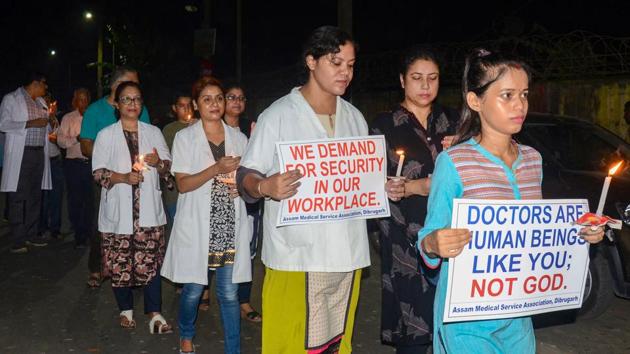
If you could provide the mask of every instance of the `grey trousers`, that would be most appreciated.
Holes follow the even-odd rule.
[[[8,192],[9,210],[9,219],[13,242],[17,246],[22,246],[28,240],[37,236],[38,225],[41,209],[42,191],[41,187],[44,170],[44,152],[43,147],[30,147],[26,146],[24,151],[19,176],[18,184],[16,192]]]

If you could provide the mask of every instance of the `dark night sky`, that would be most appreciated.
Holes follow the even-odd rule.
[[[186,87],[198,72],[199,60],[193,54],[193,31],[202,24],[203,0],[127,1],[69,0],[49,2],[4,0],[0,4],[0,30],[4,38],[1,42],[0,73],[3,94],[17,87],[21,75],[30,68],[37,68],[49,74],[52,92],[64,98],[72,88],[82,85],[94,90],[96,70],[85,66],[95,60],[98,33],[95,24],[83,21],[83,12],[88,9],[125,34],[125,43],[118,50],[129,53],[134,65],[142,68],[141,77],[155,86],[155,95],[162,97],[165,92]],[[626,18],[628,13],[622,1],[603,0],[599,1],[534,0],[488,6],[479,1],[460,2],[450,1],[378,1],[354,0],[354,35],[361,47],[360,55],[403,48],[416,42],[462,42],[497,38],[503,33],[517,34],[529,32],[537,24],[552,33],[564,33],[580,29],[603,35],[630,37]],[[312,29],[322,24],[335,24],[337,12],[336,1],[313,0],[309,1],[243,0],[243,52],[244,76],[276,70],[298,62],[301,43]],[[212,26],[217,28],[217,54],[213,59],[216,74],[220,77],[234,76],[235,40],[235,0],[213,0]],[[195,13],[185,12],[184,5],[193,3],[200,9]],[[105,44],[105,60],[110,61],[111,53],[109,44]],[[51,58],[47,52],[54,48],[58,54]]]

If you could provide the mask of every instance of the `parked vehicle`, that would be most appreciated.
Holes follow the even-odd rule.
[[[630,202],[630,145],[611,132],[591,122],[577,118],[537,113],[529,113],[521,132],[515,137],[517,141],[533,147],[539,151],[543,158],[543,198],[587,198],[591,211],[596,211],[604,179],[612,165],[619,160],[625,160],[621,170],[613,176],[603,214],[619,219],[624,218],[625,208]],[[624,222],[622,229],[609,232],[609,238],[591,248],[591,258],[583,305],[577,316],[585,318],[597,317],[607,309],[615,295],[626,299],[630,299],[630,226]]]

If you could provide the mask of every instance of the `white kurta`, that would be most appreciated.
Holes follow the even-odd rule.
[[[133,234],[133,205],[132,186],[125,183],[114,184],[110,189],[102,188],[98,219],[98,231],[103,232],[121,234]],[[120,121],[105,128],[99,132],[94,144],[92,160],[92,171],[103,168],[119,173],[125,174],[132,171],[132,166],[129,149],[124,135],[121,122]],[[153,227],[166,224],[166,218],[161,197],[159,175],[156,169],[145,164],[148,169],[143,172],[144,181],[140,183],[140,208],[139,223],[140,227]],[[159,128],[142,122],[138,122],[139,154],[145,154],[152,153],[155,147],[161,160],[171,160],[171,155]]]
[[[370,265],[366,220],[352,220],[321,223],[314,225],[299,225],[275,227],[280,203],[271,199],[265,201],[263,221],[264,237],[262,251],[262,261],[266,266],[276,270],[315,272],[346,272],[366,267]],[[315,113],[300,92],[298,88],[294,88],[291,93],[277,100],[260,115],[246,152],[241,162],[241,166],[259,171],[268,177],[280,171],[275,143],[281,141],[292,141],[322,139],[327,138],[327,134]],[[368,135],[368,128],[362,114],[348,102],[338,96],[336,110],[335,137],[359,137]]]
[[[26,103],[20,87],[15,91],[5,95],[0,106],[0,131],[6,132],[6,140],[4,148],[4,154],[2,178],[0,184],[0,192],[15,192],[17,188],[27,133],[26,124],[28,120],[28,113]],[[44,171],[41,188],[47,190],[52,189],[50,167],[48,140],[46,135],[44,145]],[[45,101],[41,97],[35,100],[47,108]]]
[[[169,242],[161,272],[162,276],[178,283],[186,283],[207,284],[208,259],[210,228],[210,203],[213,178],[195,190],[185,193],[180,193],[177,202],[177,210]],[[175,137],[173,145],[173,164],[171,169],[172,173],[196,174],[216,163],[204,132],[202,122],[198,122],[178,132]],[[235,208],[235,260],[232,279],[234,283],[246,282],[251,281],[251,265],[249,245],[252,233],[244,201],[238,197],[233,200]],[[225,149],[226,155],[242,156],[247,145],[247,138],[239,131],[231,128],[224,123],[225,137]]]

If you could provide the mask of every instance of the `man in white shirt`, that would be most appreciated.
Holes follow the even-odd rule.
[[[72,103],[74,110],[64,115],[57,136],[57,142],[59,146],[66,149],[66,154],[64,164],[64,172],[67,183],[69,217],[73,228],[76,248],[85,248],[90,235],[94,234],[93,226],[94,210],[94,201],[93,184],[90,160],[82,154],[79,138],[84,113],[90,102],[90,92],[84,88],[80,88],[74,91]],[[88,266],[96,273],[100,273],[100,265],[96,263]]]
[[[10,251],[14,253],[28,253],[27,245],[39,247],[48,245],[46,241],[37,236],[37,229],[40,213],[42,194],[42,189],[50,190],[51,186],[50,168],[47,148],[48,144],[48,129],[50,122],[48,107],[42,98],[47,90],[46,76],[42,74],[35,72],[29,75],[23,86],[4,96],[0,108],[0,130],[6,133],[2,178],[0,185],[0,191],[9,193],[9,218],[14,244]]]

